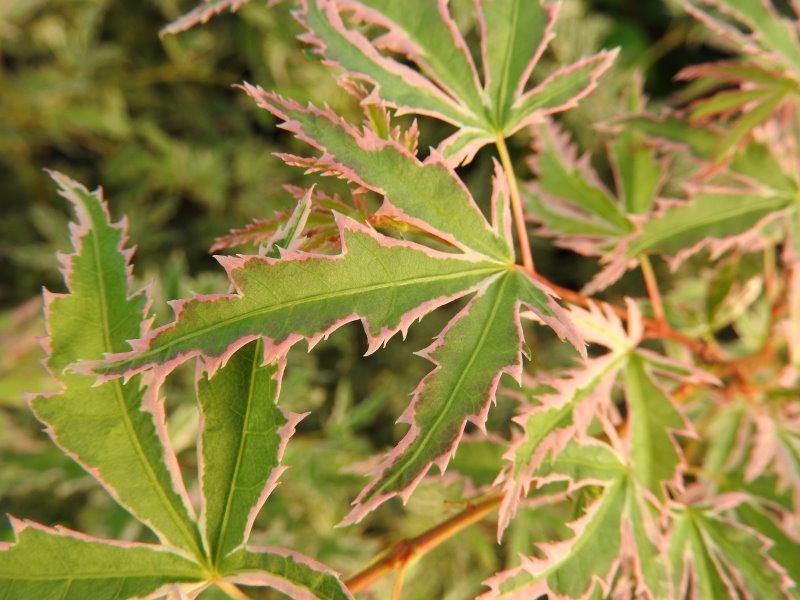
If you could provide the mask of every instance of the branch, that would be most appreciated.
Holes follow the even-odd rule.
[[[656,322],[662,324],[662,326],[667,325],[664,307],[659,290],[656,276],[650,260],[646,255],[642,254],[639,258],[640,265],[646,287],[651,303]]]
[[[367,588],[387,574],[398,569],[402,570],[440,544],[453,536],[465,528],[480,520],[499,506],[502,500],[502,494],[493,494],[481,500],[469,504],[466,509],[449,519],[416,537],[399,541],[392,546],[383,557],[362,571],[345,581],[346,587],[354,594]]]

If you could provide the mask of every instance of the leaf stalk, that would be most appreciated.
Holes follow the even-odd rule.
[[[508,181],[512,211],[516,230],[517,238],[520,248],[522,263],[523,268],[532,275],[535,274],[534,263],[530,243],[527,232],[524,211],[516,177],[513,168],[507,146],[504,137],[501,135],[497,137],[496,144],[505,175]]]

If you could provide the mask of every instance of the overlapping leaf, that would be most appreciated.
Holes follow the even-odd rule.
[[[73,205],[79,221],[72,226],[74,253],[62,259],[69,294],[47,295],[48,367],[64,388],[61,393],[35,398],[31,404],[55,442],[95,477],[130,513],[152,529],[162,544],[125,543],[95,538],[64,529],[53,529],[14,520],[16,541],[0,548],[0,594],[9,598],[150,598],[173,592],[192,597],[218,580],[245,581],[252,585],[268,585],[296,596],[344,599],[350,597],[335,574],[304,557],[278,549],[247,548],[246,543],[253,520],[281,472],[280,461],[286,441],[299,417],[276,408],[277,366],[261,366],[262,348],[254,341],[233,356],[214,378],[203,377],[197,387],[203,417],[201,478],[203,507],[198,519],[184,489],[184,483],[168,438],[158,379],[150,381],[145,393],[140,376],[123,385],[119,379],[94,387],[94,377],[70,373],[64,368],[79,359],[98,359],[103,353],[123,349],[127,338],[146,328],[146,293],[129,293],[130,250],[124,249],[124,225],[111,225],[103,198],[62,175],[53,174],[63,194]]]
[[[687,0],[684,4],[687,10],[718,35],[718,40],[748,55],[758,62],[770,68],[780,67],[796,77],[800,72],[800,38],[797,32],[796,24],[785,18],[771,0],[707,0],[691,1]]]
[[[505,457],[508,463],[498,482],[503,483],[504,495],[498,527],[501,534],[514,515],[520,501],[534,484],[541,481],[540,467],[548,458],[558,454],[571,439],[586,440],[594,418],[610,436],[615,436],[613,422],[616,418],[616,410],[611,398],[612,386],[620,373],[624,373],[627,404],[631,422],[624,443],[630,459],[631,475],[637,484],[663,500],[663,486],[669,482],[675,483],[682,460],[673,436],[677,432],[685,432],[687,428],[684,418],[669,396],[654,379],[653,371],[689,380],[713,383],[714,377],[638,348],[643,332],[641,317],[635,305],[630,303],[628,332],[624,329],[619,318],[612,313],[593,308],[589,311],[574,307],[569,310],[572,321],[587,341],[601,344],[610,350],[606,354],[590,358],[582,367],[551,377],[538,379],[539,383],[552,390],[534,396],[535,404],[526,408],[513,420],[523,428],[521,435],[517,435]]]
[[[716,499],[714,506],[690,505],[677,508],[670,536],[669,555],[673,570],[673,582],[677,590],[690,590],[692,598],[727,599],[740,598],[743,592],[748,597],[779,600],[790,598],[789,591],[791,584],[784,570],[767,552],[771,544],[768,538],[722,514],[733,505],[741,503],[742,497],[734,495]]]
[[[548,593],[560,598],[588,598],[595,592],[602,590],[603,596],[611,593],[613,572],[627,559],[637,564],[632,577],[636,583],[637,597],[662,598],[668,597],[669,584],[650,508],[621,456],[608,446],[594,442],[583,444],[572,441],[550,461],[540,466],[541,475],[553,478],[567,478],[574,489],[589,485],[600,487],[601,492],[579,519],[570,524],[575,536],[562,541],[539,546],[538,550],[546,556],[542,559],[533,557],[524,558],[521,566],[498,574],[486,582],[491,588],[484,598],[537,598]]]
[[[708,250],[714,259],[733,249],[754,252],[773,245],[777,234],[768,235],[770,229],[778,228],[782,222],[790,222],[798,213],[797,191],[798,183],[774,153],[779,149],[770,149],[763,143],[751,140],[710,183],[687,184],[688,200],[660,200],[649,214],[632,218],[636,231],[619,238],[612,250],[607,246],[602,259],[603,269],[585,289],[585,293],[594,293],[603,289],[618,279],[624,272],[637,264],[636,257],[656,253],[663,255],[672,269],[676,269],[685,259],[701,250]],[[724,135],[712,127],[693,126],[667,114],[664,118],[636,117],[626,120],[627,126],[647,134],[673,148],[689,148],[699,159],[711,161],[719,144],[723,142]],[[593,250],[597,245],[580,244],[580,239],[572,245]]]
[[[304,37],[328,63],[343,68],[345,77],[365,80],[374,86],[375,95],[398,109],[399,114],[412,113],[435,117],[456,126],[458,131],[441,143],[439,149],[451,165],[469,161],[481,147],[513,134],[523,127],[548,115],[568,109],[593,90],[600,75],[610,66],[616,52],[602,52],[556,71],[534,86],[529,86],[531,74],[552,36],[559,5],[536,1],[502,0],[475,3],[480,33],[482,70],[479,74],[466,42],[451,15],[446,2],[394,2],[390,0],[303,0],[297,16],[309,33]],[[373,25],[383,31],[371,40],[360,28],[359,24]],[[413,62],[418,69],[410,68],[403,60]]]
[[[543,321],[579,347],[581,343],[558,306],[543,288],[513,265],[508,194],[502,171],[496,168],[493,200],[493,223],[489,225],[466,188],[451,169],[434,156],[422,163],[396,140],[381,138],[368,129],[360,132],[327,110],[306,108],[248,85],[244,87],[261,105],[286,121],[284,126],[323,153],[315,159],[285,158],[342,177],[384,196],[384,203],[376,215],[407,223],[447,243],[454,251],[438,251],[416,243],[389,238],[345,216],[337,216],[343,251],[334,256],[285,251],[280,259],[258,256],[221,259],[232,280],[236,293],[185,300],[176,305],[176,320],[136,343],[134,352],[119,354],[95,369],[109,376],[152,370],[159,376],[193,356],[201,356],[211,372],[247,341],[265,339],[265,362],[279,358],[296,342],[305,338],[311,346],[344,324],[361,319],[373,351],[427,313],[450,301],[474,293],[474,297],[444,330],[435,343],[422,354],[438,366],[422,381],[402,420],[410,425],[407,435],[382,463],[375,479],[358,498],[348,521],[360,520],[371,508],[400,493],[405,499],[434,463],[443,470],[455,449],[468,420],[482,425],[503,372],[519,377],[523,341],[518,311],[524,307],[532,309]]]

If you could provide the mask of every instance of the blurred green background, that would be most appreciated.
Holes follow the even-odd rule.
[[[283,184],[309,184],[300,171],[286,167],[271,153],[303,149],[232,85],[246,80],[302,101],[326,102],[354,121],[360,116],[356,104],[337,87],[331,73],[301,48],[288,1],[270,9],[255,0],[234,16],[226,14],[185,34],[159,39],[158,30],[191,6],[184,0],[0,0],[0,413],[0,512],[125,539],[148,539],[79,468],[58,453],[29,414],[22,393],[49,389],[37,339],[43,335],[38,296],[42,284],[54,291],[64,290],[54,252],[68,249],[67,209],[43,169],[57,169],[93,187],[103,184],[114,217],[128,216],[139,282],[154,282],[158,320],[169,319],[166,299],[227,288],[221,272],[207,251],[216,236],[293,204]],[[303,347],[293,350],[282,402],[295,410],[313,411],[287,449],[290,468],[256,525],[255,542],[292,546],[348,574],[360,568],[392,540],[416,534],[458,510],[467,486],[484,485],[492,480],[500,457],[479,441],[460,450],[454,470],[470,477],[423,485],[404,511],[395,501],[355,528],[333,529],[364,481],[352,468],[397,440],[405,428],[387,426],[401,413],[415,380],[427,370],[427,363],[410,353],[426,345],[447,318],[447,310],[428,317],[404,342],[394,341],[388,350],[363,360],[364,336],[356,327],[345,328],[309,355]],[[637,69],[645,74],[646,90],[657,105],[677,89],[671,78],[681,67],[717,56],[704,44],[701,29],[675,7],[657,0],[565,0],[555,39],[540,72],[608,46],[623,48],[617,70],[605,77],[598,92],[563,119],[586,150],[599,150],[602,140],[591,126],[619,110],[618,94]],[[518,551],[530,552],[531,539],[511,532],[503,552],[495,545],[493,527],[475,527],[435,551],[407,576],[405,598],[466,598],[479,592],[481,579],[515,560]],[[187,472],[193,467],[195,419],[190,369],[169,380],[168,390],[171,432]],[[553,250],[537,239],[537,264],[566,285],[583,282],[589,266]],[[490,164],[486,155],[464,174],[480,199]],[[496,431],[505,432],[514,400],[503,398],[491,417]],[[549,521],[531,509],[518,520],[518,529]],[[422,140],[439,140],[446,132],[426,121]],[[389,580],[375,587],[375,598],[387,597]],[[517,155],[525,155],[525,139],[514,142]],[[0,538],[10,539],[10,528],[2,521]],[[541,529],[541,536],[560,535],[549,526]]]

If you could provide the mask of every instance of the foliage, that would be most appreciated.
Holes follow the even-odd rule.
[[[398,571],[392,595],[399,598],[407,570],[454,535],[498,508],[497,546],[473,533],[470,576],[451,586],[422,581],[407,584],[418,597],[476,595],[486,598],[800,598],[800,409],[800,227],[797,112],[800,46],[795,27],[778,8],[748,0],[717,0],[684,6],[731,54],[725,60],[686,67],[678,77],[693,82],[672,106],[652,109],[638,77],[624,87],[611,78],[616,108],[596,130],[602,152],[581,151],[560,113],[586,106],[618,52],[605,49],[554,67],[543,59],[556,27],[559,5],[518,0],[482,0],[474,4],[361,0],[298,0],[293,13],[303,30],[299,40],[334,73],[363,115],[295,100],[246,82],[239,87],[245,96],[297,140],[277,157],[315,179],[306,186],[287,186],[297,204],[216,239],[214,251],[255,245],[254,253],[218,256],[228,281],[211,278],[201,293],[169,293],[173,315],[153,321],[149,291],[134,292],[124,224],[113,225],[103,198],[58,172],[52,176],[75,210],[71,254],[60,257],[68,293],[45,293],[47,367],[58,390],[34,395],[29,406],[60,450],[99,482],[139,528],[115,541],[13,519],[14,537],[0,552],[0,590],[10,597],[190,597],[220,593],[239,598],[266,585],[292,597],[345,598],[364,590],[390,571]],[[318,497],[334,496],[336,507],[320,526],[298,524],[282,538],[341,569],[363,565],[375,551],[363,522],[410,536],[349,579],[294,551],[258,544],[273,519],[293,510],[314,514]],[[309,412],[311,357],[297,351],[298,341],[323,352],[357,320],[367,336],[333,379],[336,389],[327,420]],[[540,274],[539,244],[549,242],[593,262],[596,272],[579,293]],[[246,3],[206,1],[162,30],[166,39]],[[399,515],[426,513],[428,532],[403,532]],[[515,150],[530,142],[530,178],[521,177]],[[369,427],[384,453],[363,461],[371,449],[357,433]],[[180,407],[200,414],[181,430],[181,410],[166,407],[174,390]],[[260,512],[281,476],[280,510]],[[67,477],[81,478],[58,452],[47,458]],[[442,504],[456,501],[464,509],[435,526]],[[308,421],[327,435],[289,438]],[[352,372],[384,383],[368,394]],[[397,373],[381,381],[380,360]],[[411,346],[427,365],[406,360]],[[421,351],[420,330],[434,341]],[[399,413],[397,430],[384,424]]]

